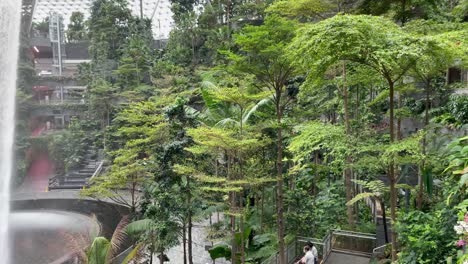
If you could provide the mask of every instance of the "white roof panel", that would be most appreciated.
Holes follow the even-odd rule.
[[[93,1],[94,0],[36,0],[36,6],[34,11],[33,20],[35,22],[41,22],[52,12],[57,12],[63,16],[65,26],[68,26],[70,17],[72,13],[78,11],[83,13],[86,19],[90,14],[90,7]],[[173,26],[172,13],[170,9],[171,4],[170,4],[169,0],[143,0],[143,13],[145,17],[150,18],[154,13],[152,30],[155,38],[158,39],[167,39]],[[139,16],[140,12],[140,0],[128,0],[129,4],[129,8],[133,14]]]

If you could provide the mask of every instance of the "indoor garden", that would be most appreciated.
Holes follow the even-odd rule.
[[[0,257],[5,264],[205,264],[209,263],[258,264],[366,264],[370,263],[433,264],[468,264],[468,8],[467,0],[48,0],[0,0],[0,171]]]

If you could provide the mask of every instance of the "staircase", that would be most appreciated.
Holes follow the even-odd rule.
[[[57,175],[49,180],[49,190],[74,189],[81,189],[89,184],[89,180],[97,175],[101,172],[103,162],[99,159],[94,158],[101,155],[97,155],[89,151],[85,156],[84,161],[80,165],[78,169],[71,171],[64,175]]]

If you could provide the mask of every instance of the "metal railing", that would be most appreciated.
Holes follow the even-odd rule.
[[[373,250],[376,246],[376,236],[375,234],[355,232],[351,231],[338,230],[334,230],[331,232],[332,238],[332,248],[339,250],[351,251],[363,253],[371,255]]]
[[[341,230],[332,230],[322,239],[297,236],[291,243],[286,246],[285,253],[286,259],[288,264],[294,263],[299,257],[303,255],[303,248],[308,242],[312,242],[317,249],[319,257],[320,263],[325,263],[333,250],[346,251],[353,253],[358,253],[370,256],[374,256],[374,249],[379,253],[380,248],[375,248],[376,244],[376,238],[375,234]],[[262,264],[278,264],[279,262],[278,252],[260,263]]]
[[[384,244],[384,245],[374,248],[372,252],[372,258],[374,259],[379,258],[383,258],[385,256],[385,252],[386,248],[391,244]]]
[[[39,100],[39,105],[54,105],[71,104],[85,104],[85,99],[62,99],[64,100],[58,99],[51,99],[47,100]]]
[[[287,263],[291,264],[295,263],[295,261],[298,255],[297,252],[297,239],[286,245],[285,251],[285,255]],[[275,264],[279,263],[279,254],[277,251],[277,253],[271,256],[262,262],[260,263],[265,264]]]
[[[330,233],[324,238],[323,243],[324,243],[322,252],[322,263],[325,263],[330,255],[332,251],[332,236]]]

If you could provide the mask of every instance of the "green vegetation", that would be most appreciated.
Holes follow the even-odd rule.
[[[154,51],[150,21],[132,16],[124,0],[96,0],[91,7],[91,16],[85,23],[81,14],[74,14],[68,35],[70,41],[89,39],[92,62],[80,66],[80,80],[87,85],[87,107],[80,121],[75,120],[64,133],[51,139],[54,159],[62,159],[63,171],[78,162],[88,146],[104,149],[108,168],[81,194],[99,198],[108,198],[131,207],[133,221],[126,230],[136,239],[137,249],[160,255],[179,243],[183,243],[184,263],[193,264],[192,229],[194,222],[219,214],[225,216],[210,228],[209,240],[216,244],[210,251],[212,258],[227,258],[233,263],[258,263],[277,252],[281,264],[286,264],[284,249],[291,238],[297,235],[322,238],[333,228],[375,233],[375,225],[365,198],[373,199],[391,220],[391,252],[384,257],[399,263],[462,263],[468,256],[459,246],[468,239],[467,234],[453,228],[467,221],[468,153],[468,97],[460,88],[468,88],[465,80],[452,80],[448,68],[468,69],[468,0],[423,1],[411,0],[379,1],[296,0],[242,2],[216,0],[207,2],[200,11],[195,11],[199,2],[171,0],[175,25],[165,48]],[[90,254],[105,257],[110,242],[95,240]],[[18,100],[28,100],[27,94],[19,93]],[[21,74],[29,74],[25,66]]]

